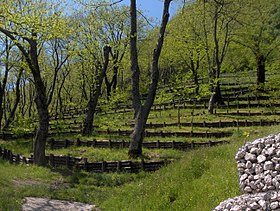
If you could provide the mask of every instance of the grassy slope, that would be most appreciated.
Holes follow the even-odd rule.
[[[154,173],[126,174],[127,173],[119,174],[115,173],[111,174],[92,174],[83,172],[79,173],[75,173],[71,176],[61,176],[61,174],[52,172],[48,169],[37,167],[18,166],[10,165],[6,162],[0,161],[1,168],[0,171],[1,184],[0,195],[0,210],[18,210],[23,198],[27,196],[36,196],[79,201],[88,203],[97,204],[104,210],[203,210],[211,210],[223,200],[240,194],[238,184],[238,176],[234,156],[238,148],[246,141],[262,136],[279,131],[279,126],[272,127],[260,127],[253,135],[252,131],[249,138],[244,136],[236,137],[236,141],[232,144],[210,148],[204,148],[193,151],[186,152],[180,160]],[[65,182],[58,188],[54,188],[52,184],[60,182]]]

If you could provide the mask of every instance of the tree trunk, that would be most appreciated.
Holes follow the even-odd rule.
[[[219,81],[218,83],[217,81],[216,85],[213,86],[211,90],[212,93],[210,98],[208,108],[208,112],[211,114],[213,114],[215,104],[222,105],[225,103],[223,102],[221,93]]]
[[[261,55],[257,55],[256,57],[257,69],[257,85],[264,85],[265,81],[265,71],[266,73],[265,67],[265,63],[266,59],[265,56]]]
[[[89,136],[92,133],[93,129],[93,124],[94,116],[95,112],[99,97],[101,93],[101,89],[104,77],[105,77],[109,62],[109,58],[110,48],[111,47],[105,46],[103,50],[104,56],[104,63],[101,71],[98,77],[96,87],[94,91],[91,91],[90,96],[90,98],[87,107],[88,108],[84,122],[82,134],[85,135]]]
[[[8,75],[11,68],[9,66],[10,53],[11,47],[9,45],[8,38],[6,38],[5,41],[5,54],[6,52],[5,61],[5,70],[3,79],[2,84],[0,81],[0,131],[1,129],[1,125],[4,113],[3,108],[4,108],[3,103],[5,101],[3,101],[5,93],[6,86],[8,78]]]
[[[14,105],[6,121],[4,126],[3,127],[3,131],[4,131],[8,128],[10,124],[14,119],[15,113],[19,103],[20,99],[20,82],[23,71],[23,68],[21,68],[16,82],[16,97]]]
[[[39,64],[38,59],[37,47],[37,43],[36,40],[31,40],[29,41],[30,47],[30,52],[29,50],[30,58],[29,65],[33,75],[36,93],[35,101],[38,114],[39,118],[38,128],[37,129],[34,141],[34,164],[41,165],[39,166],[43,166],[46,164],[45,155],[45,147],[48,135],[49,122],[48,103],[46,89],[45,85],[41,76]]]
[[[107,100],[109,100],[112,94],[111,95],[112,91],[112,88],[114,92],[115,91],[117,86],[117,80],[118,70],[117,61],[114,61],[113,72],[114,73],[112,78],[111,83],[106,75],[105,80],[107,95]]]
[[[139,85],[139,80],[140,72],[138,64],[137,39],[137,27],[136,4],[136,0],[131,0],[131,5],[130,9],[131,15],[131,25],[130,48],[130,54],[132,77],[132,94],[133,104],[135,115],[135,124],[134,129],[132,134],[129,148],[128,153],[129,157],[133,158],[142,157],[142,144],[144,137],[145,127],[148,116],[156,95],[156,92],[159,79],[159,72],[158,63],[164,39],[164,35],[166,27],[169,17],[169,7],[172,0],[164,0],[164,8],[161,26],[159,35],[156,47],[153,52],[151,70],[151,83],[149,87],[148,95],[144,105],[142,106],[140,98]]]

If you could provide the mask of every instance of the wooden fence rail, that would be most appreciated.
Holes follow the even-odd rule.
[[[84,170],[90,172],[104,173],[107,172],[117,172],[124,171],[133,173],[137,173],[142,170],[143,171],[155,171],[168,164],[174,160],[168,160],[154,161],[146,162],[143,160],[140,162],[128,160],[114,161],[88,162],[88,159],[86,158],[83,159],[70,156],[56,156],[51,154],[48,156],[46,156],[46,160],[50,167],[56,167],[63,166],[69,169]],[[8,161],[13,164],[33,164],[33,157],[28,158],[12,153],[12,151],[5,149],[0,146],[0,158]]]
[[[80,139],[74,140],[67,140],[69,139],[61,140],[56,140],[52,138],[47,141],[49,148],[52,149],[57,149],[70,147],[74,146],[78,147],[81,146],[85,146],[97,148],[128,148],[129,146],[129,142],[124,140],[120,141],[106,140],[101,140],[81,141]],[[189,142],[167,141],[161,141],[157,140],[159,141],[147,142],[143,142],[142,145],[144,148],[153,149],[171,149],[186,150],[195,149],[201,147],[208,147],[217,146],[217,145],[229,143],[229,141],[222,140],[220,141],[216,141],[210,140],[206,142]]]
[[[238,120],[230,121],[225,121],[209,122],[203,121],[205,122],[186,122],[162,123],[153,123],[151,122],[146,124],[146,128],[160,128],[174,126],[193,127],[213,128],[218,128],[237,127],[242,127],[261,126],[268,126],[280,124],[280,121],[274,120],[269,121],[260,119],[259,121],[250,121],[246,120],[242,121]],[[130,124],[131,127],[134,127],[134,124]]]
[[[169,137],[173,136],[178,137],[203,137],[208,138],[212,137],[219,138],[228,137],[232,136],[233,132],[207,132],[209,131],[203,132],[192,132],[194,131],[186,132],[176,132],[158,131],[154,131],[156,132],[146,130],[145,133],[145,137],[152,137],[156,136],[161,137]],[[119,130],[121,129],[115,130],[111,130],[107,129],[109,130],[95,130],[94,132],[97,134],[104,134],[113,135],[111,134],[118,135],[127,136],[131,135],[132,131],[133,130]]]

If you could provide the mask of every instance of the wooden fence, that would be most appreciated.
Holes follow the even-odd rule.
[[[168,164],[174,160],[168,160],[154,161],[146,162],[143,160],[139,162],[129,160],[113,161],[88,162],[87,158],[81,159],[83,158],[77,158],[70,156],[56,156],[51,154],[48,156],[46,156],[46,160],[50,167],[56,167],[63,166],[69,169],[84,170],[90,172],[104,173],[107,172],[117,172],[124,171],[133,173],[137,173],[142,170],[143,171],[155,171]],[[13,164],[33,164],[33,157],[28,158],[12,153],[12,151],[5,149],[0,146],[0,158],[8,161]]]
[[[74,140],[67,140],[69,139],[61,140],[55,140],[52,138],[47,141],[49,148],[52,149],[57,149],[70,147],[74,146],[78,147],[81,146],[85,146],[97,148],[128,148],[129,146],[129,142],[124,140],[120,141],[106,140],[99,140],[81,141],[80,139]],[[217,145],[229,143],[229,141],[223,141],[225,140],[217,141],[210,140],[206,142],[189,142],[167,141],[161,141],[157,140],[159,141],[149,142],[143,142],[142,145],[144,148],[153,149],[171,149],[186,150],[195,149],[201,147],[208,147],[217,146]]]
[[[156,137],[154,136],[161,137],[169,137],[173,136],[178,137],[197,137],[208,138],[212,137],[219,138],[228,137],[232,136],[233,132],[207,132],[209,131],[203,132],[192,132],[194,131],[186,132],[176,132],[158,131],[154,131],[156,132],[146,130],[145,133],[145,137]],[[116,135],[128,136],[131,135],[132,131],[133,130],[119,130],[121,129],[115,130],[111,130],[107,129],[109,130],[97,130],[93,131],[97,134],[101,134]]]
[[[261,126],[268,126],[280,124],[280,121],[274,120],[269,121],[260,119],[259,121],[250,121],[246,120],[242,121],[238,120],[230,121],[225,121],[209,122],[203,121],[205,122],[179,122],[181,121],[174,123],[153,123],[151,122],[146,124],[146,128],[160,128],[174,126],[193,127],[213,128],[218,128],[237,127],[242,127]],[[134,123],[129,126],[134,127]]]

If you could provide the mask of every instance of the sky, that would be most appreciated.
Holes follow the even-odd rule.
[[[160,21],[161,19],[163,8],[163,0],[138,0],[137,3],[137,7],[144,11],[144,14],[148,16],[148,17],[152,17],[156,19],[158,20],[156,21]],[[170,7],[170,14],[173,15],[174,15],[178,6],[178,3],[174,1],[172,1]],[[130,4],[130,0],[123,0],[123,2],[121,3],[128,5]]]

